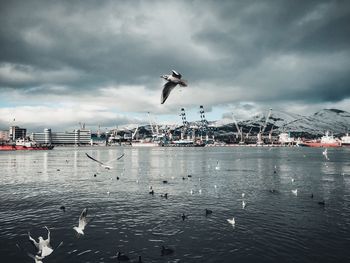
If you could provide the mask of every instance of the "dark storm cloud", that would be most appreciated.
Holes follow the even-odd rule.
[[[159,76],[174,68],[180,71],[193,86],[206,82],[205,89],[215,89],[226,96],[208,99],[208,107],[242,99],[237,87],[244,92],[244,99],[250,101],[302,100],[319,101],[337,101],[350,97],[349,78],[350,44],[350,2],[345,1],[148,1],[3,1],[0,5],[0,87],[9,87],[34,91],[52,93],[57,92],[56,86],[65,87],[65,93],[76,93],[82,90],[93,91],[106,85],[145,85],[147,89],[159,89]],[[336,60],[329,61],[330,56]]]

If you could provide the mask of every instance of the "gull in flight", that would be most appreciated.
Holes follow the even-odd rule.
[[[88,223],[86,216],[87,218],[87,208],[84,208],[79,218],[79,222],[78,227],[74,226],[73,228],[78,234],[83,235],[84,235],[84,232],[83,232],[85,228]]]
[[[38,250],[38,254],[35,260],[41,260],[45,257],[49,255],[53,252],[53,250],[50,244],[50,233],[49,229],[45,226],[46,230],[47,228],[48,234],[47,239],[43,239],[43,237],[39,236],[38,241],[37,243],[30,235],[30,232],[28,232],[29,239],[32,243],[37,249]]]
[[[234,228],[235,224],[235,218],[234,217],[231,219],[227,219],[228,224],[229,222]]]
[[[298,189],[294,189],[296,190],[292,190],[292,192],[296,197],[298,193]]]
[[[186,87],[187,85],[187,83],[183,80],[181,80],[182,75],[177,72],[174,70],[172,70],[172,75],[163,75],[160,77],[164,79],[167,81],[163,87],[161,98],[161,104],[164,104],[170,94],[170,93],[178,84],[182,87]]]
[[[327,151],[327,147],[322,153],[326,160],[329,160]]]
[[[108,161],[105,163],[102,162],[96,159],[89,155],[90,154],[85,153],[88,158],[96,162],[102,167],[108,170],[112,169],[114,167],[107,165],[107,164],[111,162],[116,160],[120,160],[124,155],[123,153],[122,155],[118,157]]]

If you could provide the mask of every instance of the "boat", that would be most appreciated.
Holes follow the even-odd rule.
[[[169,143],[164,145],[164,146],[173,147],[204,147],[205,145],[205,143],[203,141],[199,140],[195,141],[191,139],[179,139],[181,140],[176,140],[172,141]]]
[[[348,133],[344,136],[342,137],[341,138],[341,142],[342,146],[350,146],[350,137]]]
[[[342,142],[338,139],[333,137],[335,136],[329,134],[328,130],[325,135],[326,136],[322,136],[321,139],[315,140],[310,140],[298,142],[298,146],[311,147],[340,147],[342,146]]]
[[[15,143],[0,144],[0,151],[7,151],[26,150],[51,150],[55,147],[53,145],[39,144],[34,141],[29,141],[21,139],[19,139],[15,141]]]
[[[162,146],[162,143],[160,141],[146,140],[135,140],[131,142],[131,146],[134,147],[158,147]]]

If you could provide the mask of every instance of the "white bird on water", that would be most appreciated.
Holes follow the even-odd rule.
[[[242,209],[245,209],[246,205],[246,203],[243,199],[242,204]]]
[[[39,236],[38,241],[37,243],[30,235],[30,232],[28,232],[29,239],[36,248],[37,248],[39,257],[35,260],[41,260],[45,257],[49,255],[53,252],[53,250],[50,244],[50,233],[49,229],[45,226],[44,228],[46,228],[48,232],[48,234],[47,239],[43,239],[43,237]]]
[[[229,222],[234,228],[235,224],[235,218],[234,217],[231,219],[227,219],[228,224]]]
[[[85,228],[88,223],[87,218],[87,208],[84,208],[79,218],[79,222],[78,227],[74,226],[73,228],[78,234],[83,235],[84,235],[84,232],[83,232]]]
[[[216,170],[220,170],[220,168],[219,161],[217,159],[217,164],[215,168]]]
[[[242,198],[246,197],[245,196],[245,193],[242,193]]]
[[[170,94],[170,93],[178,84],[182,87],[186,87],[187,85],[187,83],[183,80],[181,80],[182,75],[174,70],[172,70],[172,75],[163,75],[160,77],[164,79],[167,81],[163,87],[161,98],[161,104],[164,104]]]
[[[296,190],[292,190],[292,192],[296,197],[298,193],[298,189],[294,189]]]

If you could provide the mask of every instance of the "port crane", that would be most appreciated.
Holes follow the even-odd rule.
[[[138,131],[139,127],[139,125],[136,126],[138,127],[136,127],[134,132],[132,134],[131,140],[135,140],[134,139]]]
[[[238,136],[240,136],[240,140],[239,144],[243,144],[244,143],[243,136],[243,128],[240,129],[236,120],[233,113],[232,112],[232,117],[236,128],[237,130]]]
[[[257,145],[261,145],[263,144],[262,135],[264,133],[267,126],[268,121],[271,115],[272,109],[273,108],[270,108],[266,118],[265,121],[264,125],[261,128],[260,126],[260,130],[257,136]]]
[[[189,124],[186,117],[186,113],[184,108],[181,108],[180,117],[181,115],[182,121],[183,126],[181,134],[181,139],[184,139],[184,134],[187,132]]]
[[[202,141],[203,132],[206,132],[206,141],[208,141],[208,122],[205,116],[205,113],[203,105],[200,105],[200,110],[199,114],[200,112],[201,124],[201,139]]]

